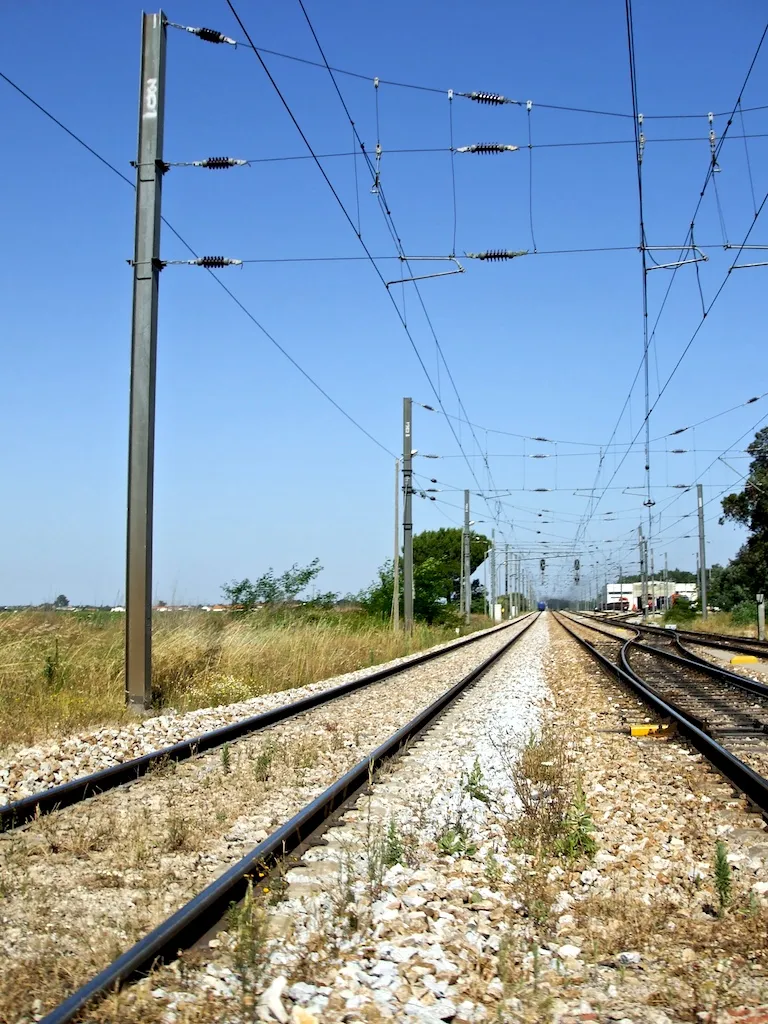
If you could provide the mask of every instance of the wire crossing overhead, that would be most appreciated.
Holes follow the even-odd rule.
[[[506,97],[500,94],[482,91],[463,92],[458,90],[420,84],[402,82],[331,66],[326,62],[317,61],[262,47],[256,47],[253,43],[234,40],[215,30],[194,28],[166,21],[167,27],[174,28],[197,36],[205,41],[216,43],[225,43],[246,49],[253,49],[258,53],[276,57],[371,83],[422,92],[466,98],[477,103],[496,106],[505,105],[525,106],[529,109],[534,106],[545,109],[624,119],[633,119],[633,114],[627,112],[611,111],[532,101],[521,101]],[[645,114],[644,120],[679,120],[708,118],[708,112],[699,113]],[[768,110],[768,103],[749,107],[740,107],[741,114]],[[714,112],[714,117],[733,117],[733,113],[728,111]]]

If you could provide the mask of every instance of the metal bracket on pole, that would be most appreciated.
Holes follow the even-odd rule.
[[[387,290],[392,285],[400,283],[410,283],[410,282],[464,273],[466,269],[461,266],[456,258],[452,256],[446,257],[411,257],[399,256],[401,263],[420,261],[429,261],[436,262],[438,261],[454,263],[458,269],[449,271],[417,276],[409,277],[386,282]]]
[[[160,269],[161,185],[165,165],[162,160],[166,34],[164,13],[143,14],[137,170],[130,399],[127,523],[125,676],[126,702],[139,711],[147,710],[151,701],[151,649],[153,503],[155,403],[158,292]]]
[[[641,250],[648,252],[657,251],[681,251],[688,250],[694,253],[695,258],[666,264],[657,264],[647,267],[647,272],[663,269],[675,269],[682,266],[702,262],[708,262],[708,256],[695,245],[683,245],[679,246],[640,246]]]
[[[725,249],[738,249],[740,254],[743,251],[764,251],[768,250],[768,245],[762,245],[758,244],[752,245],[740,245],[732,243],[726,243],[724,246]],[[736,264],[731,267],[729,271],[737,269],[744,269],[768,266],[768,262],[756,262],[758,263]]]

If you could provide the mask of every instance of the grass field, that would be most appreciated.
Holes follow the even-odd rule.
[[[418,624],[412,637],[394,633],[387,624],[357,612],[270,615],[264,612],[236,619],[226,614],[191,612],[156,614],[154,623],[153,688],[157,708],[170,707],[183,711],[232,702],[293,687],[383,662],[454,638],[454,629]],[[123,614],[64,612],[0,613],[0,748],[32,743],[45,737],[126,719],[123,664],[124,620]],[[491,624],[478,618],[476,629]]]

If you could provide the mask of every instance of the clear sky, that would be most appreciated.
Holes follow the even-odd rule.
[[[643,450],[635,448],[610,480],[643,420],[642,374],[598,473],[600,447],[608,444],[642,356],[642,271],[637,250],[530,256],[496,264],[463,259],[464,251],[533,249],[548,250],[638,245],[639,221],[632,119],[544,106],[631,114],[624,5],[617,0],[469,3],[394,0],[387,4],[307,0],[307,9],[331,65],[367,76],[337,79],[368,152],[378,142],[374,77],[439,89],[435,92],[379,85],[380,180],[407,254],[449,256],[454,234],[449,111],[452,107],[454,146],[496,141],[522,147],[500,155],[456,154],[456,250],[466,273],[420,282],[420,292],[469,419],[494,433],[453,420],[465,460],[443,414],[414,407],[414,447],[443,459],[414,461],[421,486],[440,486],[437,502],[414,500],[416,530],[459,522],[463,487],[505,489],[500,506],[473,495],[473,519],[523,555],[543,593],[567,591],[576,555],[586,580],[596,559],[637,571],[636,528],[645,511]],[[0,424],[2,443],[0,603],[40,602],[64,591],[73,602],[113,602],[123,594],[133,190],[0,79],[5,158],[1,164]],[[338,414],[200,268],[167,267],[161,279],[157,399],[155,595],[169,602],[218,600],[222,581],[320,557],[323,589],[353,592],[369,582],[392,548],[394,459]],[[227,172],[174,168],[164,178],[163,215],[198,252],[255,260],[364,255],[356,236],[314,165],[305,147],[252,51],[210,44],[168,29],[165,159],[183,162],[221,154],[262,161]],[[651,417],[655,562],[695,568],[695,495],[672,485],[705,483],[709,562],[728,560],[744,537],[736,529],[717,526],[718,493],[738,488],[747,463],[742,451],[768,412],[768,397],[669,439],[663,436],[768,391],[765,355],[767,267],[734,271]],[[241,302],[318,383],[392,454],[401,448],[402,396],[441,408],[379,278],[368,261],[254,263],[219,273]],[[765,7],[757,2],[636,2],[635,35],[648,245],[682,245],[710,162],[708,112],[731,112],[764,28]],[[0,70],[130,178],[136,143],[140,2],[30,1],[5,7]],[[710,183],[695,221],[695,242],[713,246],[697,269],[705,305],[713,299],[736,252],[721,247],[744,239],[768,187],[768,137],[734,138],[723,145],[715,183]],[[317,154],[352,153],[352,130],[326,70],[264,54],[264,59]],[[655,399],[702,317],[696,266],[676,274],[650,352],[651,401]],[[374,256],[396,252],[363,161],[345,155],[322,161]],[[298,3],[260,4],[239,0],[238,11],[257,46],[318,61],[318,52]],[[406,321],[447,414],[464,417],[411,283],[404,290]],[[166,9],[169,20],[243,36],[225,2],[177,2]],[[768,41],[742,95],[744,109],[768,104]],[[447,90],[499,92],[523,104],[487,108],[457,96],[450,105]],[[732,135],[768,135],[768,108],[735,117]],[[672,271],[648,274],[650,324],[656,320]],[[164,229],[163,258],[188,258],[181,242]],[[577,529],[596,480],[599,500],[585,532]],[[768,244],[768,208],[752,230],[751,244]],[[387,281],[405,276],[396,259],[378,263]],[[448,264],[412,264],[425,274],[446,270]],[[654,251],[656,262],[674,262],[680,253]],[[719,140],[728,117],[717,115],[713,127]],[[537,560],[550,551],[543,581]]]

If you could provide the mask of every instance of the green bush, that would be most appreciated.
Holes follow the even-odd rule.
[[[734,625],[741,626],[750,626],[757,622],[757,606],[755,602],[747,601],[743,601],[732,608],[731,615]]]
[[[664,613],[664,623],[678,623],[689,622],[696,617],[696,613],[690,601],[684,597],[679,597],[671,607]]]

